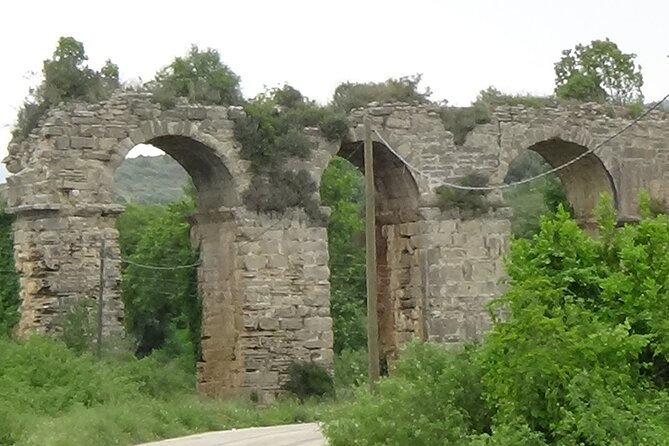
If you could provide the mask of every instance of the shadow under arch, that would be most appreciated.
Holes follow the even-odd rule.
[[[376,196],[376,245],[377,267],[377,304],[379,327],[380,366],[382,374],[387,374],[389,363],[396,358],[402,344],[421,332],[421,327],[417,327],[415,310],[418,304],[410,301],[415,298],[409,291],[407,285],[416,273],[416,267],[410,259],[411,248],[406,242],[406,238],[399,226],[419,221],[419,188],[408,167],[382,143],[373,141],[374,181]],[[342,143],[337,155],[349,161],[364,174],[365,167],[363,141]]]
[[[559,170],[555,173],[564,187],[568,201],[573,209],[575,218],[585,229],[593,229],[596,225],[594,210],[598,203],[601,194],[606,194],[612,197],[615,208],[618,209],[618,195],[611,175],[599,157],[594,153],[589,153],[582,158],[566,167]],[[551,138],[533,144],[526,149],[537,153],[553,168],[561,166],[586,153],[589,149],[585,146],[558,138]]]

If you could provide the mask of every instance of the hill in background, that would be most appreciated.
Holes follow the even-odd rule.
[[[188,183],[189,177],[185,170],[173,159],[167,155],[158,156],[141,156],[126,159],[117,170],[114,177],[114,199],[120,203],[163,204],[178,200],[184,193],[184,186]]]

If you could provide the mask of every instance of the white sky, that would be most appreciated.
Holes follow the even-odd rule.
[[[265,87],[289,83],[311,98],[326,103],[337,84],[346,81],[375,81],[422,72],[425,85],[432,87],[434,99],[447,99],[453,105],[466,105],[490,84],[507,93],[551,94],[554,82],[553,64],[560,58],[561,50],[609,36],[623,51],[636,53],[645,79],[644,93],[648,102],[669,93],[669,1],[665,0],[452,0],[382,0],[293,0],[181,1],[117,0],[105,3],[73,0],[29,1],[7,0],[0,7],[0,48],[3,62],[0,71],[0,156],[4,156],[17,110],[30,85],[38,83],[39,77],[30,77],[29,72],[40,72],[42,60],[50,57],[60,36],[72,36],[84,43],[91,67],[99,68],[108,57],[120,66],[122,80],[152,78],[155,71],[186,52],[191,43],[220,50],[223,61],[241,76],[244,95],[253,96]]]

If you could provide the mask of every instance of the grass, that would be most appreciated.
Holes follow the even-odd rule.
[[[98,360],[88,353],[78,354],[68,349],[61,341],[40,337],[34,337],[25,342],[0,338],[0,446],[127,445],[214,430],[286,424],[319,420],[339,403],[333,400],[297,402],[293,399],[285,398],[268,407],[259,407],[249,402],[212,400],[200,397],[195,392],[192,371],[183,366],[182,361],[171,359],[160,353],[142,359],[117,355],[113,358]]]
[[[201,399],[194,395],[182,395],[166,400],[160,400],[144,397],[136,400],[105,404],[90,408],[77,406],[60,416],[17,420],[19,428],[24,428],[15,445],[45,446],[96,445],[128,445],[203,432],[239,428],[287,424],[316,421],[332,405],[309,402],[302,404],[289,400],[284,400],[265,408],[258,408],[248,403],[236,401],[218,401]]]

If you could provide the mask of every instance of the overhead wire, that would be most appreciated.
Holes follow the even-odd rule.
[[[528,178],[514,182],[496,185],[486,186],[466,186],[446,181],[440,181],[438,185],[456,189],[470,191],[488,191],[501,190],[510,188],[529,183],[558,172],[574,164],[587,156],[596,152],[605,145],[609,143],[624,133],[637,124],[654,110],[660,107],[669,97],[669,92],[664,97],[644,111],[644,112],[621,129],[608,137],[592,148],[584,152],[572,159],[560,165]],[[434,177],[426,173],[417,168],[396,151],[379,132],[375,129],[373,130],[379,139],[388,149],[395,156],[410,170],[416,174],[432,180]]]

